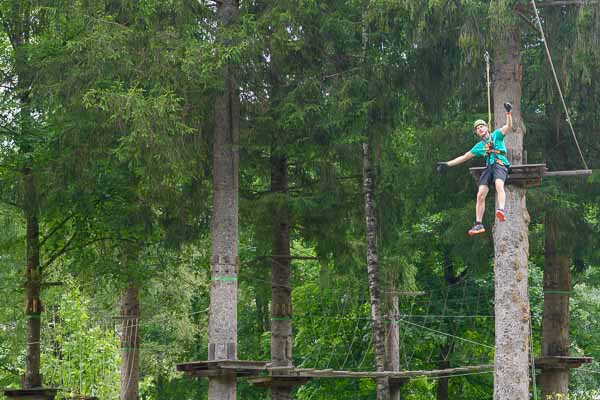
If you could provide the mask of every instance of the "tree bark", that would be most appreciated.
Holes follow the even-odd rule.
[[[569,356],[569,300],[570,282],[569,259],[559,251],[559,226],[557,220],[551,216],[547,216],[545,223],[545,255],[544,278],[544,306],[542,332],[542,356]],[[569,373],[568,368],[562,369],[555,368],[551,369],[542,369],[541,377],[542,399],[550,399],[567,398],[568,393]]]
[[[42,377],[40,373],[40,363],[41,315],[43,309],[40,298],[42,279],[42,269],[40,263],[40,242],[39,225],[40,205],[34,176],[32,159],[34,150],[31,139],[32,119],[30,107],[31,100],[30,96],[32,80],[31,68],[26,51],[31,39],[30,34],[31,8],[30,4],[20,4],[16,2],[9,5],[8,16],[2,25],[14,51],[14,73],[17,81],[16,92],[19,99],[19,105],[20,135],[15,139],[26,165],[22,168],[24,201],[23,210],[26,223],[26,244],[25,293],[25,314],[27,324],[26,370],[21,383],[24,389],[42,387]]]
[[[386,297],[387,302],[388,316],[389,321],[387,325],[386,340],[386,371],[400,371],[400,349],[399,345],[400,341],[399,328],[398,322],[400,317],[399,304],[399,298],[398,294],[395,290],[395,286],[392,284],[389,292]],[[400,400],[401,384],[393,384],[389,383],[390,400]]]
[[[130,283],[122,297],[121,302],[122,333],[121,340],[121,375],[120,373],[121,382],[120,395],[119,400],[137,400],[139,396],[139,351],[140,345],[139,326],[141,314],[141,309],[139,297],[139,289],[134,283]]]
[[[528,258],[529,254],[528,225],[530,220],[526,205],[526,189],[509,184],[506,188],[506,206],[507,218],[505,222],[496,222],[493,231],[495,254],[495,347],[494,370],[494,400],[529,400],[529,331],[530,319],[528,289]],[[497,40],[495,53],[494,106],[495,126],[502,126],[505,122],[505,113],[502,102],[509,101],[513,104],[514,131],[507,134],[505,138],[509,159],[512,165],[523,164],[523,139],[525,128],[521,118],[520,104],[521,96],[520,34],[518,26],[506,26],[504,38]]]
[[[447,287],[454,285],[462,281],[466,276],[468,269],[466,268],[456,276],[455,271],[455,266],[451,256],[449,248],[445,248],[443,252],[444,277]],[[440,360],[438,363],[438,369],[450,369],[449,355],[454,351],[454,342],[449,342],[440,345]],[[443,377],[437,379],[437,386],[436,390],[437,400],[448,400],[449,396],[449,377]],[[454,324],[450,323],[450,333],[454,333]]]
[[[214,188],[211,227],[211,300],[209,320],[209,360],[230,360],[237,359],[237,314],[238,240],[238,201],[239,179],[239,138],[240,104],[235,66],[229,65],[224,66],[223,73],[225,86],[216,101],[213,155],[213,178]],[[227,375],[209,378],[209,400],[235,400],[237,388],[236,374]],[[224,0],[217,3],[217,14],[220,21],[220,29],[224,29],[233,24],[239,12],[237,0]]]
[[[291,289],[290,234],[290,223],[287,205],[278,198],[273,213],[274,228],[273,233],[273,255],[277,256],[272,258],[272,311],[271,334],[271,357],[273,366],[292,366],[292,325],[291,320],[292,312]],[[271,155],[271,190],[273,194],[283,195],[287,194],[288,184],[287,160],[285,156]],[[292,398],[292,386],[271,386],[271,399],[276,400],[288,400]]]
[[[25,389],[41,387],[43,382],[40,373],[40,357],[41,319],[42,306],[40,296],[42,277],[42,273],[40,265],[40,250],[39,235],[37,190],[31,169],[25,168],[23,173],[24,185],[24,212],[26,221],[27,261],[25,274],[26,304],[25,312],[27,320],[27,339],[26,362],[26,370],[22,385]]]
[[[449,356],[452,351],[452,344],[446,343],[440,346],[440,360],[437,367],[441,370],[450,368]],[[437,387],[436,400],[449,400],[449,377],[444,377],[442,378],[438,378],[437,383]]]
[[[367,265],[371,310],[371,316],[373,323],[373,340],[375,348],[376,366],[378,372],[384,372],[386,361],[385,350],[385,332],[381,317],[381,312],[380,308],[381,300],[381,293],[379,283],[379,266],[377,248],[377,225],[374,196],[374,188],[371,163],[368,143],[363,143],[363,187],[365,208],[366,228],[367,254]],[[377,400],[385,400],[389,399],[389,382],[387,378],[377,379]]]

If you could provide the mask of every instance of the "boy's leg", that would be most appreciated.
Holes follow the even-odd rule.
[[[506,220],[506,217],[504,209],[506,196],[504,186],[508,174],[508,170],[505,166],[496,164],[494,167],[494,180],[497,196],[496,194],[497,205],[496,216],[499,221],[502,222]]]
[[[480,185],[479,188],[477,195],[476,210],[476,222],[482,222],[484,213],[485,211],[485,203],[486,197],[489,191],[489,187],[486,185]]]
[[[503,210],[504,210],[506,194],[505,196],[504,183],[504,181],[500,179],[496,179],[495,182],[495,186],[497,195],[498,209]]]

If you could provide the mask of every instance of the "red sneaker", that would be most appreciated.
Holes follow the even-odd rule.
[[[506,219],[506,217],[504,211],[502,209],[498,209],[495,214],[497,218],[500,222],[504,222]]]
[[[485,228],[484,228],[483,224],[479,223],[475,223],[472,228],[468,231],[468,235],[471,236],[483,233],[485,232]]]

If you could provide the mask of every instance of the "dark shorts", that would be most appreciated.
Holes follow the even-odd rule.
[[[494,184],[496,179],[499,179],[505,182],[508,174],[508,167],[495,163],[493,164],[488,164],[481,176],[479,181],[479,185],[485,185],[489,186]]]

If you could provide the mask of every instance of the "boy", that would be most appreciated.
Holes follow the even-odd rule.
[[[498,205],[496,212],[497,219],[501,222],[505,221],[506,217],[504,210],[505,198],[504,183],[507,177],[508,171],[510,164],[506,156],[507,151],[504,141],[505,135],[512,130],[512,116],[511,111],[512,107],[510,103],[503,103],[506,110],[506,124],[501,128],[496,130],[490,134],[486,122],[482,120],[475,121],[474,126],[475,131],[480,141],[475,145],[465,154],[447,162],[439,162],[436,169],[441,173],[446,171],[448,167],[455,166],[467,161],[475,157],[484,157],[486,163],[486,167],[480,178],[476,206],[476,219],[474,225],[468,232],[470,236],[486,232],[482,222],[485,209],[485,203],[486,197],[489,191],[489,187],[493,182],[496,189]]]

